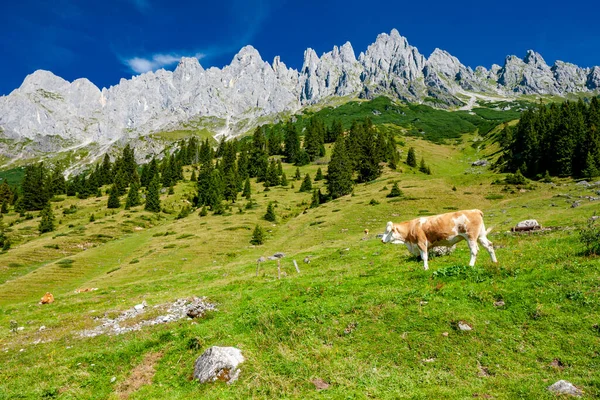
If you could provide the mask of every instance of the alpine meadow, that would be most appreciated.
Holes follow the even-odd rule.
[[[148,71],[102,91],[85,79],[69,82],[41,69],[26,77],[22,86],[0,100],[0,399],[370,399],[551,399],[562,396],[600,398],[600,67],[585,68],[560,61],[549,67],[540,54],[528,50],[524,59],[509,55],[503,66],[469,68],[445,51],[437,49],[427,59],[395,30],[381,35],[357,58],[350,42],[318,57],[313,49],[305,51],[303,68],[296,71],[277,58],[271,63],[263,61],[255,48],[246,45],[226,67],[204,69],[195,58],[182,58],[175,70]],[[474,208],[481,210],[498,262],[494,264],[482,247],[474,267],[468,266],[471,253],[466,242],[429,249],[429,269],[404,246],[381,243],[386,224]]]

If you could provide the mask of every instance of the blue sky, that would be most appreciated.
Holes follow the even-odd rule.
[[[216,2],[175,0],[114,0],[92,1],[61,0],[45,1],[3,1],[0,22],[1,33],[0,95],[7,94],[20,85],[26,75],[38,69],[46,69],[70,81],[85,76],[100,87],[108,87],[143,71],[162,67],[173,69],[180,56],[197,56],[204,67],[227,65],[242,46],[250,44],[258,49],[264,60],[271,61],[277,54],[289,66],[299,69],[302,65],[304,49],[312,46],[319,55],[350,40],[357,55],[373,42],[378,34],[395,28],[427,57],[436,47],[449,51],[468,66],[502,64],[506,55],[515,54],[521,58],[529,48],[541,53],[549,64],[558,59],[584,66],[600,65],[600,31],[597,20],[600,10],[600,2],[586,0],[574,2],[507,0],[500,2],[401,1],[309,0],[300,1],[272,0],[221,0]]]

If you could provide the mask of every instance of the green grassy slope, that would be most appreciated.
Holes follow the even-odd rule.
[[[569,208],[573,199],[556,195],[580,196],[594,193],[565,179],[554,186],[538,183],[524,191],[491,184],[499,176],[469,164],[494,151],[494,146],[467,135],[453,145],[440,145],[407,136],[403,154],[412,145],[434,171],[430,177],[403,165],[369,184],[356,186],[354,194],[308,210],[311,193],[297,193],[301,181],[292,181],[296,189],[278,187],[266,192],[253,182],[254,209],[238,212],[247,202],[239,200],[225,216],[199,217],[197,212],[179,221],[175,217],[194,187],[189,181],[176,186],[174,195],[161,197],[170,214],[156,216],[138,209],[113,213],[105,209],[107,197],[78,201],[72,197],[53,204],[60,224],[56,232],[36,236],[37,219],[12,224],[14,247],[0,258],[0,398],[118,399],[141,367],[156,359],[152,381],[131,393],[130,399],[167,398],[473,398],[552,398],[545,388],[559,379],[567,379],[585,390],[587,398],[600,396],[598,369],[600,334],[599,258],[582,256],[575,229],[600,209],[599,204],[585,200],[579,208]],[[451,256],[432,259],[429,272],[402,247],[382,244],[374,235],[384,229],[385,223],[463,208],[482,208],[500,263],[493,265],[485,251],[480,252],[475,268],[468,267],[469,252],[463,242]],[[96,326],[103,315],[113,316],[145,300],[152,306],[191,296],[207,296],[220,309],[202,320],[183,320],[117,336],[79,337],[77,332]],[[239,346],[246,358],[239,381],[230,386],[220,383],[201,385],[190,379],[194,360],[210,345]],[[530,236],[505,233],[513,224],[528,217],[559,229]],[[284,251],[282,280],[277,279],[276,262],[263,263],[256,277],[256,258]],[[265,245],[250,246],[251,230],[257,222],[268,231]],[[261,220],[269,201],[276,201],[277,224]],[[394,180],[398,182],[406,197],[386,199]],[[47,290],[54,294],[56,302],[42,307],[36,303]],[[472,332],[460,332],[455,325],[462,320],[474,325]],[[331,385],[319,392],[312,381],[320,378]],[[14,334],[8,329],[12,319],[25,329]],[[98,287],[99,291],[75,294],[75,288]],[[79,209],[75,214],[61,215],[74,202]],[[299,168],[314,177],[318,165]],[[283,164],[287,177],[293,176],[295,167]],[[12,213],[3,219],[7,225],[18,218]],[[292,259],[299,261],[300,275],[292,267]],[[93,212],[97,221],[88,222]],[[311,264],[301,262],[308,255]],[[493,306],[500,299],[505,306]],[[381,204],[369,205],[372,198]]]

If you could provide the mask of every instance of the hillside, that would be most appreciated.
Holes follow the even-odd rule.
[[[62,196],[52,203],[58,223],[58,230],[38,236],[39,217],[28,220],[11,211],[3,220],[16,244],[0,257],[0,398],[108,398],[459,398],[554,398],[545,388],[562,378],[585,390],[585,397],[600,397],[600,380],[597,375],[600,313],[600,263],[596,256],[585,256],[576,230],[599,211],[598,203],[578,196],[594,196],[597,188],[586,188],[565,177],[553,185],[536,182],[520,187],[490,184],[502,176],[470,162],[493,155],[498,145],[470,132],[494,118],[486,111],[451,115],[467,124],[443,140],[423,140],[419,131],[439,132],[422,116],[415,122],[419,106],[405,107],[403,116],[392,103],[387,110],[411,123],[398,129],[409,131],[399,148],[404,160],[409,147],[426,159],[434,174],[425,175],[401,162],[397,171],[386,168],[380,179],[354,187],[354,193],[310,209],[311,193],[298,193],[299,181],[267,191],[252,178],[252,197],[257,206],[247,209],[247,200],[237,200],[225,214],[200,217],[197,210],[186,218],[175,219],[186,198],[196,192],[195,184],[188,181],[177,184],[174,194],[160,197],[168,213],[153,214],[142,208],[106,210],[107,196],[83,200]],[[468,208],[483,209],[499,261],[495,266],[482,251],[474,268],[467,267],[469,253],[463,242],[452,255],[431,259],[429,272],[401,246],[383,245],[376,237],[388,222]],[[205,296],[219,309],[198,320],[183,319],[123,334],[81,337],[80,332],[98,327],[102,317],[113,318],[145,300],[150,308],[122,326],[156,317],[176,299]],[[191,379],[194,361],[208,346],[238,346],[246,358],[238,383],[201,385]],[[506,233],[516,222],[530,217],[553,229],[530,235]],[[257,258],[284,251],[282,279],[278,279],[275,261],[263,262],[256,277]],[[256,223],[267,229],[266,243],[260,247],[248,244]],[[262,220],[269,201],[276,203],[277,224]],[[385,198],[396,180],[405,196],[391,199]],[[36,304],[45,292],[53,292],[56,302],[44,306]],[[302,176],[308,173],[314,178],[318,165],[300,166]],[[456,328],[458,320],[473,324],[473,331],[463,332]],[[287,177],[293,177],[296,166],[282,164]],[[330,386],[320,391],[314,386],[320,379]],[[99,288],[91,293],[74,293],[79,288]],[[300,273],[296,273],[291,260],[298,260]],[[11,321],[23,330],[10,331]],[[578,208],[570,208],[574,200],[582,201]],[[75,204],[75,213],[62,213]]]

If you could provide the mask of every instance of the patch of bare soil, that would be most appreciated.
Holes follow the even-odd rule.
[[[130,395],[139,390],[142,386],[151,384],[155,373],[155,365],[162,356],[162,352],[149,352],[144,358],[141,363],[132,370],[128,378],[117,387],[116,393],[120,399],[128,399]]]

